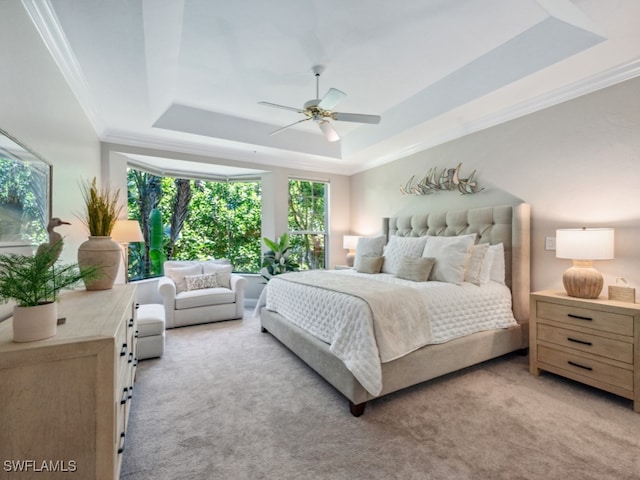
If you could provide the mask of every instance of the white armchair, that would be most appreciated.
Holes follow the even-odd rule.
[[[166,328],[171,328],[189,325],[242,318],[244,307],[244,293],[246,282],[245,278],[231,272],[232,266],[220,261],[167,261],[164,265],[165,276],[159,279],[158,290],[163,300],[165,315]]]

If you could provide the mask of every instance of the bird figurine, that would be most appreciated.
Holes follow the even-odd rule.
[[[44,250],[50,250],[53,258],[53,264],[58,259],[62,251],[63,247],[62,235],[54,230],[57,227],[63,225],[71,225],[71,223],[64,221],[57,217],[53,217],[49,222],[46,228],[49,241],[39,245],[35,255],[41,254]]]

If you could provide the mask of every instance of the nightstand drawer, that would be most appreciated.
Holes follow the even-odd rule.
[[[568,372],[592,379],[633,392],[633,370],[619,367],[605,363],[589,358],[573,354],[539,345],[537,353],[538,355],[538,362],[551,365]],[[545,368],[542,364],[540,368]]]
[[[633,363],[633,344],[627,343],[609,338],[605,338],[597,335],[592,335],[572,330],[564,329],[542,324],[537,324],[537,336],[538,340],[560,345],[585,352],[631,364]]]
[[[576,307],[568,305],[562,305],[548,302],[538,301],[536,306],[537,312],[537,321],[542,323],[545,319],[567,324],[589,328],[632,337],[634,335],[633,328],[634,320],[633,316],[592,309]]]

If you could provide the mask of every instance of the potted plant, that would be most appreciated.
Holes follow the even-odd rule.
[[[290,256],[289,250],[290,246],[288,233],[284,233],[280,238],[274,241],[263,237],[263,241],[270,250],[264,253],[261,266],[266,269],[267,274],[261,274],[267,281],[273,276],[283,273],[297,270],[299,266]]]
[[[73,287],[82,280],[99,276],[97,266],[81,270],[77,264],[56,264],[56,260],[62,248],[62,239],[53,244],[42,244],[35,255],[5,254],[0,255],[0,304],[15,300],[13,323],[13,338],[17,343],[44,339],[56,335],[57,325],[57,302],[61,289]]]
[[[86,290],[103,290],[112,288],[117,275],[122,254],[121,246],[110,238],[115,223],[124,208],[118,204],[119,190],[113,190],[107,186],[99,189],[95,176],[91,182],[85,182],[82,186],[82,193],[85,205],[85,211],[80,218],[89,231],[89,239],[80,245],[78,252],[78,262],[81,268],[86,268],[90,266],[99,266],[102,270],[102,274],[99,278],[85,281]]]

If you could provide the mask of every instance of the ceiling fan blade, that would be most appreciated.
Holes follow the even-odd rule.
[[[311,119],[311,117],[308,117],[290,124],[273,131],[268,134],[270,135],[274,135],[279,133],[288,128],[300,123],[307,121]]]
[[[317,123],[324,134],[326,139],[330,142],[334,142],[340,140],[340,138],[338,134],[334,128],[331,123],[325,120],[323,120]]]
[[[303,110],[302,110],[298,108],[290,107],[282,105],[261,101],[262,102],[258,102],[258,104],[276,108],[292,111],[298,113],[303,113]]]
[[[332,87],[325,95],[319,103],[318,108],[325,110],[332,110],[342,99],[346,97],[346,94],[343,92]]]
[[[339,121],[355,122],[360,123],[373,124],[377,124],[381,121],[381,116],[377,115],[356,114],[350,113],[346,113],[334,112],[331,116],[334,120]]]

